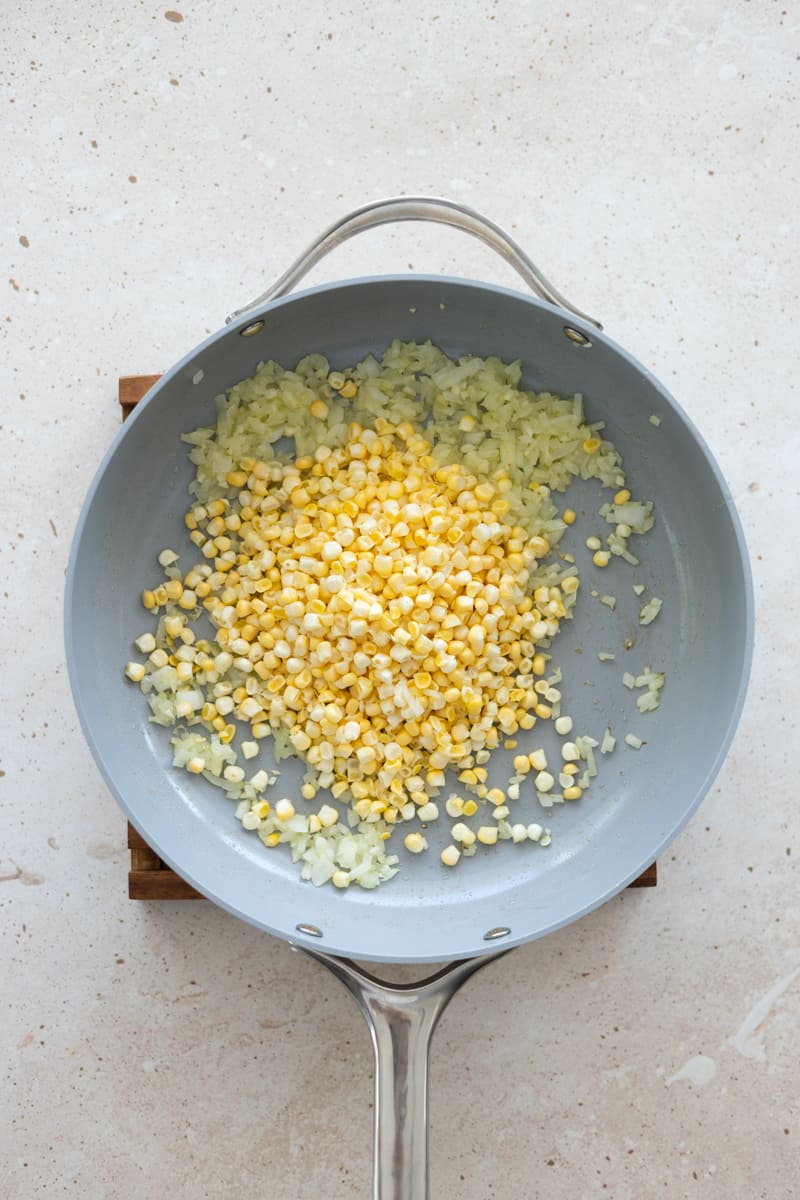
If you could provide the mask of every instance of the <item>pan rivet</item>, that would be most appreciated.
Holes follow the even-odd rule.
[[[265,321],[262,319],[251,322],[239,331],[241,337],[250,337],[258,333],[264,328]]]
[[[296,926],[296,930],[309,936],[321,938],[323,935],[322,931],[317,927],[313,925],[304,923],[298,923]]]
[[[496,927],[491,929],[484,934],[484,940],[490,941],[491,940],[495,940],[509,935],[511,931],[509,927]]]
[[[592,344],[591,340],[583,333],[577,329],[571,326],[563,326],[564,335],[574,344],[582,348],[590,348]]]

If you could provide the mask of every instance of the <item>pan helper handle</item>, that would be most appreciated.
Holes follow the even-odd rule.
[[[452,963],[418,983],[395,985],[385,983],[349,960],[329,956],[309,948],[296,946],[332,972],[354,996],[370,1028],[375,1060],[375,1099],[373,1200],[428,1200],[428,1093],[427,1080],[430,1040],[443,1012],[460,987],[479,969],[503,956],[506,951]]]
[[[442,198],[421,196],[388,198],[361,206],[327,228],[267,291],[226,318],[228,324],[251,310],[288,294],[312,268],[333,249],[358,233],[385,224],[406,221],[422,221],[442,224],[457,228],[483,241],[513,267],[534,293],[544,300],[562,308],[600,329],[600,322],[584,313],[564,297],[545,277],[523,250],[502,228],[470,207]]]

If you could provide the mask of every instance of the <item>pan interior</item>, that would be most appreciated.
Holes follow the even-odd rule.
[[[238,333],[253,317],[208,339],[166,375],[121,431],[99,469],[77,527],[67,582],[66,631],[69,671],[79,715],[96,760],[124,810],[165,861],[217,903],[263,929],[300,941],[299,923],[321,929],[316,947],[360,959],[431,961],[483,953],[489,929],[508,927],[503,947],[542,935],[591,910],[621,889],[660,853],[698,805],[721,765],[743,702],[752,644],[751,588],[744,544],[730,495],[707,449],[684,413],[648,372],[604,336],[586,327],[592,346],[580,346],[563,331],[576,323],[559,310],[507,290],[451,279],[408,276],[356,281],[311,290],[263,309],[264,328],[251,338]],[[524,386],[564,394],[583,393],[590,420],[605,419],[607,435],[619,448],[634,495],[655,500],[656,526],[639,544],[642,562],[638,570],[616,560],[604,571],[592,567],[584,537],[608,529],[595,512],[602,501],[598,484],[576,484],[568,498],[580,517],[561,545],[575,553],[583,580],[575,621],[563,623],[553,654],[564,675],[562,708],[574,719],[575,732],[600,737],[608,724],[619,740],[589,792],[578,802],[541,810],[529,782],[512,818],[551,827],[552,846],[500,844],[447,871],[437,861],[451,822],[429,832],[430,854],[411,857],[400,846],[401,874],[376,892],[319,890],[302,882],[284,851],[268,851],[233,818],[233,805],[204,782],[170,768],[169,732],[148,723],[144,698],[120,676],[134,638],[149,625],[138,600],[144,581],[157,579],[156,554],[167,545],[195,561],[182,522],[191,470],[179,434],[214,419],[214,397],[271,357],[288,367],[309,351],[324,353],[338,369],[381,350],[394,338],[431,340],[450,355],[467,353],[522,360]],[[668,674],[659,710],[642,717],[620,679],[624,670],[637,673],[647,664]],[[639,627],[634,581],[663,600],[662,613],[649,629]],[[556,763],[560,739],[542,724],[518,738],[518,753],[542,746]],[[513,754],[499,751],[492,759],[491,785],[507,784]],[[277,790],[296,796],[300,769],[284,761]],[[590,595],[593,589],[617,597],[614,613]],[[646,740],[638,752],[621,743],[627,731]],[[599,662],[600,649],[616,654],[614,662]]]

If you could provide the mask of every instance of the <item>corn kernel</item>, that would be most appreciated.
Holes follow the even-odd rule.
[[[407,835],[404,840],[404,844],[407,850],[414,854],[422,853],[427,847],[427,841],[419,832],[412,832]]]
[[[498,830],[496,826],[481,826],[477,831],[477,840],[485,845],[493,845],[497,843],[498,837]]]
[[[462,855],[455,845],[451,844],[442,850],[440,857],[442,864],[449,867],[454,867]]]
[[[562,514],[562,519],[565,524],[569,526],[575,523],[577,515],[571,508],[566,508]]]

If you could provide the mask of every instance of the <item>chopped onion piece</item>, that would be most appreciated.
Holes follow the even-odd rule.
[[[616,739],[611,733],[610,727],[607,727],[602,738],[600,746],[600,752],[603,754],[607,754],[612,753],[616,745]]]
[[[652,597],[642,608],[639,615],[639,624],[645,626],[649,625],[659,614],[663,605],[663,601],[657,597]]]

